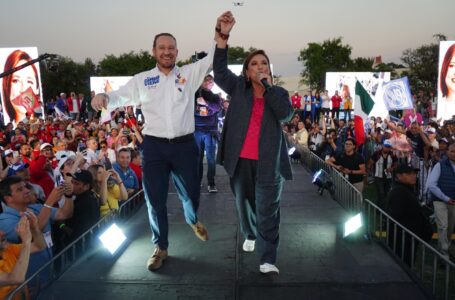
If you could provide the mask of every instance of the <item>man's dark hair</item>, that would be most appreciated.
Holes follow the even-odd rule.
[[[357,144],[354,138],[348,137],[350,138],[347,138],[345,142],[349,141],[353,143],[354,146],[358,145]]]
[[[21,151],[23,147],[26,146],[30,146],[25,143],[21,143],[23,144],[20,144],[20,149]]]
[[[132,150],[131,153],[131,160],[135,159],[137,156],[140,156],[140,152],[136,150]]]
[[[37,139],[32,139],[29,143],[32,149],[34,149],[36,144],[41,142]]]
[[[125,148],[121,148],[118,150],[118,154],[120,154],[122,152],[128,152],[131,156],[131,149],[127,147],[123,147]]]
[[[335,133],[336,135],[336,129],[331,128],[331,130],[330,128],[327,132],[328,134]]]
[[[153,44],[153,48],[157,47],[156,46],[157,39],[160,37],[165,36],[173,38],[176,43],[177,43],[176,39],[172,34],[168,33],[161,33],[157,34],[154,38]]]
[[[23,181],[21,177],[15,176],[10,176],[8,177],[7,177],[1,181],[0,182],[0,201],[5,202],[4,199],[5,196],[11,196],[12,192],[11,187],[14,183],[15,184],[19,183]]]

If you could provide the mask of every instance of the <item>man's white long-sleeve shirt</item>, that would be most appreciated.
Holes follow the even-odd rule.
[[[194,63],[180,67],[176,66],[167,76],[156,67],[154,69],[137,74],[127,83],[116,91],[108,93],[108,110],[112,110],[120,106],[141,105],[145,120],[144,128],[142,134],[147,135],[171,139],[177,137],[193,133],[195,129],[194,118],[194,97],[195,93],[202,83],[204,78],[209,72],[212,66],[215,47],[214,41],[206,57]]]

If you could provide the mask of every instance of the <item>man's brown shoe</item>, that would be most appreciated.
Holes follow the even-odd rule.
[[[206,228],[202,223],[198,221],[196,224],[191,225],[192,228],[195,234],[199,239],[203,241],[207,241],[208,239],[208,232]]]
[[[168,255],[167,250],[163,250],[161,249],[157,246],[154,251],[153,255],[149,257],[149,258],[147,261],[147,267],[149,271],[153,271],[159,269],[162,265],[163,261],[167,258]]]

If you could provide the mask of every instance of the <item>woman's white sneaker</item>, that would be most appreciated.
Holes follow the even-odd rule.
[[[264,274],[279,274],[279,270],[275,265],[267,263],[265,263],[260,265],[260,272]]]
[[[246,239],[243,244],[243,248],[242,246],[244,252],[254,252],[255,248],[255,240],[250,240]]]

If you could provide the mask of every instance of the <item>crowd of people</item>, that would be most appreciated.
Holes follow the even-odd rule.
[[[449,260],[449,248],[455,224],[455,190],[452,186],[455,182],[455,158],[452,153],[455,148],[455,115],[451,119],[442,121],[435,118],[432,94],[427,97],[421,92],[414,96],[414,110],[394,111],[389,118],[373,117],[365,121],[365,142],[361,145],[357,145],[353,121],[347,117],[338,119],[340,99],[333,101],[338,95],[337,91],[332,98],[332,107],[325,111],[320,111],[317,117],[315,109],[309,108],[305,114],[306,108],[299,108],[295,93],[291,98],[295,112],[290,122],[283,124],[289,146],[297,150],[291,154],[291,158],[298,158],[304,149],[309,149],[343,174],[354,187],[363,192],[366,185],[372,185],[378,206],[385,211],[392,212],[392,216],[396,216],[396,202],[404,201],[398,197],[390,197],[391,190],[400,182],[395,175],[398,167],[401,175],[410,170],[416,174],[415,179],[407,182],[415,193],[418,204],[430,206],[433,210],[439,238],[438,249]]]
[[[54,110],[46,111],[46,116],[26,115],[24,119],[15,124],[7,123],[0,132],[0,151],[1,155],[0,170],[0,231],[3,251],[11,250],[20,255],[4,272],[15,274],[9,283],[17,283],[18,278],[25,279],[21,271],[14,271],[14,266],[25,260],[26,253],[13,245],[19,243],[30,243],[24,235],[27,229],[17,232],[18,225],[29,228],[31,232],[38,226],[45,241],[45,248],[28,247],[30,254],[26,276],[30,276],[50,260],[56,254],[94,225],[102,217],[119,209],[119,205],[141,189],[142,175],[142,163],[139,148],[143,139],[141,133],[143,123],[139,122],[130,107],[125,107],[125,114],[114,110],[111,121],[100,123],[100,117],[98,113],[88,114],[89,100],[85,109],[80,109],[76,115],[66,108],[58,113]],[[6,295],[11,286],[0,288],[0,295]],[[46,276],[40,276],[41,281],[46,280]],[[37,215],[32,220],[30,215]]]
[[[313,152],[344,175],[353,186],[362,192],[366,184],[373,183],[379,197],[379,206],[404,223],[413,218],[406,209],[411,200],[414,213],[420,209],[412,194],[416,189],[416,173],[429,175],[425,184],[433,204],[439,236],[439,251],[449,259],[449,250],[455,219],[455,118],[444,122],[434,119],[432,101],[419,94],[415,99],[415,110],[392,113],[393,119],[372,118],[365,123],[365,143],[358,144],[351,114],[353,103],[347,85],[330,98],[327,91],[306,94],[302,98],[297,92],[290,97],[285,89],[273,85],[269,58],[263,50],[254,51],[246,58],[240,76],[234,75],[227,67],[227,42],[235,20],[231,12],[225,12],[217,19],[214,43],[207,56],[194,63],[180,67],[176,67],[177,45],[175,37],[168,33],[155,35],[152,52],[157,61],[157,68],[138,74],[119,90],[85,97],[79,92],[62,93],[47,103],[45,116],[38,110],[6,125],[0,133],[1,156],[0,175],[0,252],[4,263],[0,275],[0,296],[4,296],[17,284],[36,271],[67,245],[79,237],[102,217],[119,209],[119,204],[143,189],[155,249],[145,264],[150,271],[157,271],[168,257],[168,223],[166,206],[170,177],[174,183],[183,207],[185,220],[199,240],[209,240],[208,230],[197,217],[203,174],[203,157],[207,159],[207,191],[216,194],[215,173],[215,155],[228,173],[235,200],[244,242],[242,248],[244,252],[259,252],[259,272],[266,274],[279,274],[276,264],[279,240],[280,204],[284,180],[293,179],[286,145],[295,146],[294,159],[306,149]],[[230,96],[230,101],[225,101],[210,91],[214,81]],[[100,112],[103,108],[112,111],[109,121],[100,121]],[[214,76],[206,75],[213,64]],[[405,203],[398,195],[409,194]],[[48,279],[44,273],[40,281]],[[220,133],[220,121],[224,124]]]

